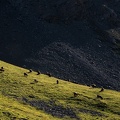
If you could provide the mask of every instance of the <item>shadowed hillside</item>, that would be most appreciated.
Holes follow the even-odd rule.
[[[118,90],[120,90],[120,58],[119,54],[120,48],[120,10],[119,8],[120,4],[120,0],[100,0],[102,1],[94,0],[68,0],[70,1],[62,0],[54,1],[46,0],[1,0],[0,3],[0,53],[0,59],[4,60],[17,65],[22,66],[36,70],[40,69],[39,70],[44,73],[51,72],[54,76],[58,77],[75,82],[89,85],[94,83],[98,85],[99,87],[104,86],[102,87]]]

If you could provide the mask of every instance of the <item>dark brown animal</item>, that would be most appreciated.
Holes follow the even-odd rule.
[[[51,73],[48,73],[47,71],[46,75],[49,75],[47,76],[52,77]]]
[[[91,87],[94,88],[97,86],[94,84],[92,84]]]
[[[38,83],[38,80],[34,79],[34,83]]]
[[[103,92],[104,90],[103,86],[99,92]]]
[[[67,81],[70,82],[72,80],[68,79]]]
[[[59,84],[59,80],[57,80],[56,83]]]
[[[75,92],[73,92],[74,97],[78,97],[76,96],[81,95],[79,93]]]
[[[1,69],[4,69],[4,67],[1,67]]]
[[[3,67],[1,67],[0,70],[0,72],[4,72],[5,71]]]
[[[23,73],[25,74],[23,75],[27,77],[29,75],[27,73]]]
[[[40,75],[42,73],[39,71],[37,71],[37,75]]]
[[[31,73],[32,72],[32,68],[31,70],[30,68],[28,73]]]
[[[99,95],[97,95],[97,98],[103,99],[103,97]]]

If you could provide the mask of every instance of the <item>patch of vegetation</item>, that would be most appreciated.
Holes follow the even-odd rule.
[[[100,88],[94,88],[77,84],[62,80],[52,77],[43,74],[37,75],[37,72],[33,71],[29,73],[29,70],[25,69],[0,61],[0,67],[4,66],[4,71],[0,72],[0,116],[1,120],[10,120],[14,119],[19,120],[52,120],[57,120],[61,119],[66,120],[96,120],[94,119],[102,120],[100,119],[107,120],[120,120],[120,92],[105,89],[103,92],[98,92],[102,89]],[[103,99],[97,98],[98,94],[103,97]],[[27,76],[24,76],[24,73],[27,73]],[[74,96],[74,93],[77,93],[77,96]],[[57,81],[58,79],[59,83]]]

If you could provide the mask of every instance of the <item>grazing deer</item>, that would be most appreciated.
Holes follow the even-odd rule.
[[[103,99],[103,97],[99,95],[97,95],[97,98]]]
[[[28,73],[31,73],[32,72],[32,68],[31,70],[30,68]]]
[[[59,80],[57,80],[56,83],[59,84]]]
[[[103,86],[99,92],[103,92],[104,90]]]
[[[34,79],[34,83],[38,83],[38,80]]]
[[[42,73],[39,71],[37,71],[37,75],[40,75]]]
[[[0,70],[2,72],[4,72],[5,71],[3,67],[1,67]]]
[[[68,79],[67,81],[70,82],[72,80]]]
[[[74,97],[78,97],[76,96],[81,95],[79,93],[75,92],[73,92]]]
[[[92,84],[91,87],[94,88],[97,86],[94,84]]]
[[[1,67],[1,69],[4,69],[4,67]]]
[[[46,75],[49,75],[47,76],[52,77],[51,73],[48,73],[47,71]]]
[[[27,73],[23,73],[25,74],[23,75],[27,77],[29,75]]]

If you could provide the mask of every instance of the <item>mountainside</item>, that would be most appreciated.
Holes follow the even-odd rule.
[[[32,71],[25,69],[0,61],[0,119],[3,120],[58,120],[111,120],[120,120],[120,92],[119,92],[112,90],[98,88],[92,85],[93,87],[84,86],[79,84],[75,84],[71,82],[56,78],[51,76],[51,77],[45,74],[40,74],[38,75],[36,71]]]
[[[100,87],[103,86],[103,87],[118,90],[120,90],[120,55],[119,57],[120,49],[120,1],[118,0],[68,0],[70,1],[62,0],[51,0],[53,1],[47,0],[1,0],[0,3],[0,59],[4,60],[17,65],[22,66],[36,70],[39,70],[43,73],[50,72],[54,76],[64,79],[83,84],[89,85],[93,83]]]

